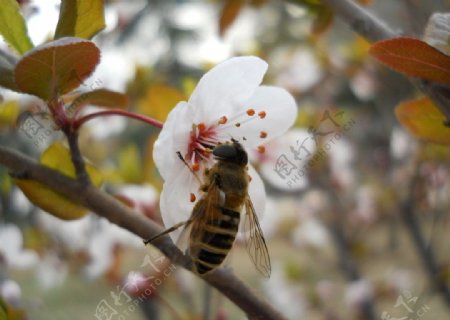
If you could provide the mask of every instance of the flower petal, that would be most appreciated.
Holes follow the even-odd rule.
[[[195,202],[190,202],[190,195],[191,193],[195,194],[196,199],[200,199],[199,184],[195,177],[186,167],[183,167],[173,171],[164,184],[160,199],[160,206],[162,219],[165,227],[169,228],[180,222],[188,220],[192,212]],[[180,228],[170,234],[172,240],[176,243],[183,228]]]
[[[282,88],[267,86],[262,86],[256,89],[252,97],[245,102],[247,107],[255,110],[254,119],[246,122],[242,122],[239,128],[233,125],[225,128],[226,132],[221,132],[221,136],[227,135],[239,140],[245,147],[255,147],[262,144],[275,137],[282,135],[292,126],[296,119],[297,115],[297,105],[292,95]],[[265,112],[265,117],[261,119],[258,115],[261,112]]]
[[[169,114],[167,119],[157,139],[154,144],[153,153],[153,159],[163,179],[166,180],[171,173],[178,168],[184,166],[178,157],[176,152],[180,151],[184,155],[187,151],[190,136],[190,132],[192,129],[193,119],[192,121],[193,111],[189,104],[185,102],[179,102],[176,106]]]
[[[237,108],[241,107],[252,95],[254,91],[261,83],[268,66],[266,62],[256,57],[248,56],[250,57],[236,57],[225,61],[213,68],[202,77],[188,102],[195,107],[195,123],[203,122],[207,124],[213,124],[222,115],[228,115]],[[217,110],[220,114],[213,112]]]

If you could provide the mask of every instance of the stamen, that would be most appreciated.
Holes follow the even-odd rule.
[[[266,116],[266,112],[264,111],[260,111],[258,114],[258,116],[262,119],[264,119]]]
[[[255,114],[255,110],[253,109],[249,109],[246,111],[247,115],[252,116]]]
[[[238,122],[239,123],[235,123],[236,128],[237,127],[240,127],[241,124]]]
[[[196,197],[195,194],[191,193],[190,194],[190,202],[192,203],[196,201]]]
[[[218,124],[225,124],[228,120],[226,116],[222,116],[218,121]]]
[[[200,167],[200,164],[199,163],[196,163],[192,164],[192,169],[194,172],[199,171]]]
[[[267,137],[267,132],[263,131],[261,131],[259,136],[261,137],[259,138],[263,138],[262,139]]]
[[[257,147],[257,151],[262,154],[263,153],[265,152],[265,147],[261,145]]]
[[[200,131],[204,131],[206,129],[206,125],[203,123],[199,123],[197,126],[197,127]]]

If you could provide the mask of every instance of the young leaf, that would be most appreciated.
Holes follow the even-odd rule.
[[[100,51],[92,41],[77,38],[70,37],[59,39],[34,48],[22,57],[18,62],[15,68],[15,81],[20,90],[26,93],[35,95],[45,100],[51,100],[63,94],[67,93],[81,85],[86,78],[93,72],[100,59]]]
[[[23,16],[21,15],[20,8],[16,0],[0,0],[0,33],[3,37],[6,42],[19,53],[22,54],[33,48],[33,44],[28,36],[26,25]]]
[[[410,131],[415,136],[420,139],[441,144],[450,144],[450,128],[444,125],[445,117],[432,102],[430,99],[424,97],[419,99],[411,100],[400,103],[395,110],[396,115],[400,123]]]
[[[381,62],[395,70],[406,75],[445,84],[450,84],[450,57],[444,54],[435,48],[418,39],[403,37],[380,41],[371,46],[369,53]]]
[[[81,206],[71,201],[57,192],[36,181],[25,179],[15,179],[16,184],[33,204],[53,215],[64,220],[71,220],[80,218],[87,214],[88,210]],[[60,143],[55,143],[48,148],[41,156],[40,163],[54,169],[70,177],[75,177],[75,170],[72,163],[69,150]],[[95,186],[99,186],[102,180],[99,172],[91,165],[87,164],[86,167],[87,172],[92,182]]]
[[[62,0],[61,5],[59,18],[54,38],[56,39],[69,36],[73,36],[86,39],[90,39],[105,27],[104,12],[104,0],[98,0],[86,1],[80,0]]]
[[[125,108],[128,106],[128,97],[124,94],[118,92],[112,91],[105,89],[98,89],[88,92],[84,93],[78,96],[70,105],[69,109],[73,110],[77,110],[85,105],[93,105],[102,107]]]
[[[219,22],[219,32],[220,36],[223,36],[227,29],[228,29],[238,16],[240,12],[245,4],[245,0],[227,0],[224,5],[221,11]]]

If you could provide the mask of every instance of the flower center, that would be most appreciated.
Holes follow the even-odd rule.
[[[223,142],[232,138],[227,131],[232,127],[238,127],[254,120],[263,120],[266,116],[266,112],[262,110],[258,112],[253,109],[247,109],[247,110],[234,115],[230,118],[224,115],[219,118],[215,124],[207,125],[204,123],[193,124],[189,140],[187,153],[184,158],[193,171],[199,171],[202,161],[206,161],[210,160],[213,148],[220,142]],[[249,137],[247,138],[264,140],[268,134],[266,131],[260,131],[257,137]],[[264,153],[264,146],[259,146],[257,152]],[[242,137],[245,141],[247,137]]]
[[[198,171],[200,168],[200,161],[209,159],[213,148],[218,144],[217,134],[214,126],[206,126],[203,122],[196,125],[194,124],[191,131],[187,154],[185,158],[189,163],[193,171]]]

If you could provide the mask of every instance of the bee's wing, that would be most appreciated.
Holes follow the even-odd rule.
[[[246,247],[251,259],[254,264],[256,268],[262,275],[266,277],[270,277],[271,271],[271,267],[270,258],[266,244],[262,232],[261,228],[252,203],[248,195],[245,201],[244,231],[245,235]]]
[[[220,194],[220,190],[216,183],[211,183],[204,195],[196,204],[193,209],[191,216],[185,225],[177,241],[177,245],[184,253],[188,248],[190,242],[196,242],[202,240],[197,237],[204,234],[201,232],[206,221],[212,220],[212,216],[219,200]],[[208,239],[203,239],[204,241]]]

